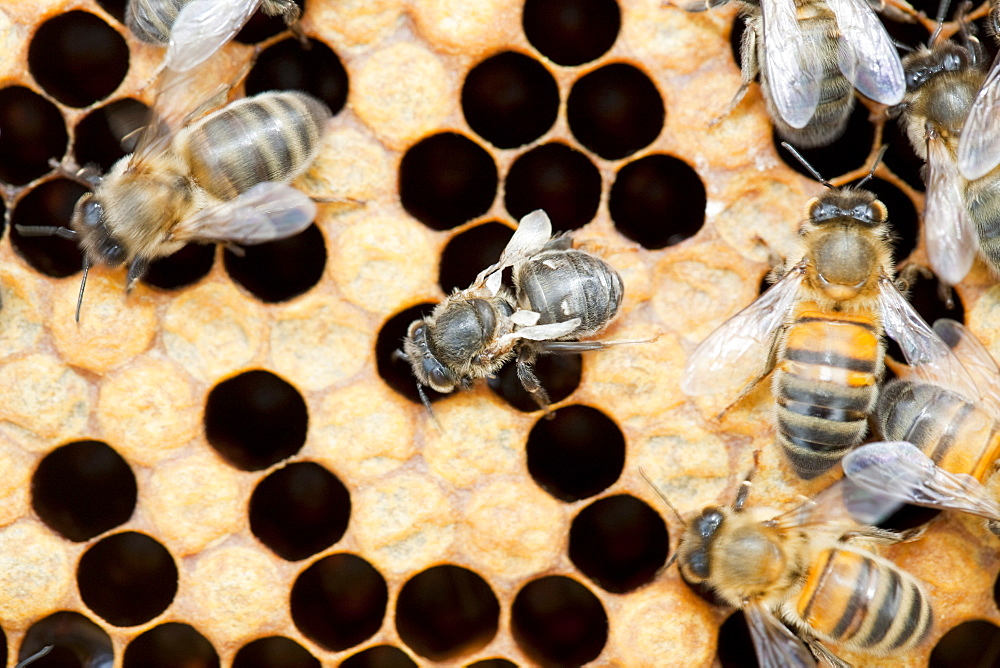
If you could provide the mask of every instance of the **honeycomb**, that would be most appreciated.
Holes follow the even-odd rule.
[[[303,88],[326,100],[336,114],[318,160],[297,185],[315,196],[349,198],[354,203],[321,205],[316,223],[299,237],[237,252],[196,245],[158,263],[129,295],[122,270],[97,267],[90,274],[80,324],[73,321],[82,261],[73,241],[19,235],[13,225],[64,225],[84,188],[50,164],[111,166],[156,93],[148,84],[163,49],[137,42],[122,25],[124,0],[0,0],[0,184],[6,231],[0,248],[0,622],[6,666],[55,644],[34,666],[509,666],[513,665],[744,666],[755,662],[742,614],[713,604],[664,566],[681,527],[639,475],[640,465],[684,514],[732,496],[758,449],[762,459],[751,502],[785,507],[831,483],[834,472],[807,484],[797,479],[774,446],[765,387],[716,421],[722,398],[688,399],[678,389],[683,361],[700,339],[759,294],[770,254],[787,252],[807,199],[822,189],[777,147],[756,86],[736,111],[715,125],[741,81],[733,47],[742,28],[733,6],[694,15],[654,0],[307,0],[302,23],[312,47],[305,50],[277,21],[257,17],[213,59],[206,77],[233,82],[255,57],[236,95],[274,88]],[[656,341],[540,361],[537,371],[556,402],[551,420],[535,409],[509,370],[471,391],[434,397],[433,417],[419,404],[410,371],[391,355],[409,323],[497,258],[517,218],[538,207],[619,271],[626,287],[625,304],[603,338]],[[842,652],[845,659],[868,666],[989,666],[998,661],[997,544],[977,520],[946,513],[929,522],[923,539],[885,549],[886,555],[927,583],[938,616],[930,639],[909,655],[874,661]],[[923,263],[916,213],[923,206],[918,163],[882,108],[858,106],[845,137],[831,148],[804,152],[823,174],[841,184],[864,173],[883,134],[892,147],[872,182],[895,222],[897,261]],[[980,265],[958,289],[957,310],[945,311],[932,280],[918,280],[912,298],[925,318],[962,318],[1000,356],[1000,290]],[[927,38],[925,25],[891,24],[893,35],[912,45]]]

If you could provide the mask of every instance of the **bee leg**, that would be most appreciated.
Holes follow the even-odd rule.
[[[129,266],[126,283],[126,288],[127,292],[130,292],[134,286],[135,282],[145,274],[149,267],[149,263],[147,260],[136,258]]]
[[[548,407],[550,402],[547,394],[533,370],[532,366],[537,356],[535,349],[529,346],[523,346],[520,351],[516,364],[516,370],[518,378],[525,390],[530,393],[535,402],[546,412],[547,417],[552,417]]]
[[[740,52],[742,64],[741,70],[742,78],[742,83],[726,109],[722,114],[709,122],[709,127],[715,126],[731,114],[739,105],[747,93],[749,86],[757,77],[759,70],[759,64],[757,60],[756,41],[757,37],[755,27],[748,22],[742,37]]]
[[[852,668],[850,664],[841,659],[820,643],[817,639],[810,636],[804,636],[803,639],[805,643],[817,658],[828,663],[832,668]]]
[[[755,450],[753,454],[753,466],[739,486],[733,507],[735,511],[741,511],[747,500],[752,486],[752,480],[756,475],[759,468],[759,460],[760,450]]]

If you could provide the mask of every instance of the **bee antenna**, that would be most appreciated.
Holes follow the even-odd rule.
[[[54,647],[54,645],[48,645],[16,664],[15,668],[22,668],[42,657],[48,654]]]
[[[831,189],[835,189],[833,185],[823,177],[819,173],[793,146],[786,142],[782,142],[781,145],[783,147],[797,159],[810,173],[815,179],[825,186]]]
[[[883,158],[888,149],[888,144],[883,144],[869,172],[855,187],[859,188],[872,179],[877,168],[882,161]]]
[[[40,236],[54,236],[69,240],[76,240],[78,237],[78,233],[72,229],[59,226],[45,226],[23,225],[18,224],[14,226],[20,235],[27,237]]]
[[[929,45],[934,43],[943,29],[945,16],[950,5],[950,0],[941,0],[935,20],[936,20],[936,27],[928,41]]]
[[[416,384],[417,391],[422,404],[423,404],[434,423],[441,432],[444,433],[444,429],[438,420],[430,402],[419,380]]]
[[[911,53],[915,50],[910,46],[898,40],[894,39],[892,41],[894,45],[897,48],[907,53]]]
[[[83,263],[83,274],[80,287],[75,315],[76,322],[79,323],[81,310],[85,287],[90,266],[89,260],[85,255]]]
[[[683,527],[687,527],[687,523],[673,504],[669,500],[659,487],[657,486],[640,466],[638,469],[639,474],[645,481],[672,511],[679,522]],[[676,553],[675,555],[670,564],[676,557]],[[670,566],[669,562],[666,566]]]

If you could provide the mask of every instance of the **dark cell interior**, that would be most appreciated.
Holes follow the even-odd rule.
[[[321,280],[326,265],[327,255],[324,237],[317,225],[312,224],[302,232],[292,237],[257,245],[241,246],[239,254],[227,248],[223,254],[224,267],[231,278],[258,299],[266,303],[275,303],[287,301],[312,289]]]
[[[169,256],[160,258],[152,262],[141,280],[145,284],[165,290],[174,290],[190,286],[198,282],[210,272],[214,263],[216,246],[212,244],[189,243],[177,252]]]
[[[570,396],[579,387],[582,376],[582,357],[579,353],[567,355],[544,355],[539,357],[533,367],[533,371],[549,397],[550,403],[556,403]],[[539,405],[531,394],[525,390],[517,376],[516,363],[511,362],[500,369],[494,377],[486,379],[488,386],[511,406],[522,412],[533,412],[540,409]]]
[[[624,494],[600,499],[581,510],[573,520],[569,537],[569,557],[581,572],[607,591],[614,593],[626,593],[653,580],[666,561],[669,548],[667,528],[661,517],[646,503],[630,495]]]
[[[101,627],[80,613],[69,611],[59,611],[37,621],[29,628],[22,642],[18,655],[18,660],[23,661],[48,646],[52,646],[51,651],[29,664],[33,668],[85,668],[110,665],[114,659],[114,651],[111,639]]]
[[[256,44],[276,35],[288,29],[287,24],[281,16],[269,16],[259,8],[237,35],[234,39],[239,42],[246,44]],[[304,0],[294,0],[304,14],[306,4]]]
[[[257,538],[283,559],[294,561],[309,557],[339,541],[347,528],[351,507],[350,494],[337,477],[320,465],[312,462],[296,462],[272,472],[258,484],[250,498],[249,508],[250,528]]]
[[[882,521],[878,523],[878,527],[887,530],[901,532],[925,525],[939,515],[941,510],[907,504]]]
[[[143,633],[130,642],[125,651],[123,661],[123,668],[175,668],[180,665],[186,668],[216,668],[220,665],[219,658],[214,648],[208,640],[190,625],[176,622],[168,622],[157,626]]]
[[[643,71],[632,65],[624,63],[610,63],[584,75],[574,83],[567,101],[567,118],[572,135],[587,149],[608,160],[616,160],[626,157],[647,146],[659,135],[663,127],[665,115],[664,103],[654,83]]]
[[[97,0],[97,4],[106,11],[120,23],[124,24],[124,17],[125,7],[128,1],[129,0]]]
[[[338,113],[346,103],[349,85],[348,75],[337,54],[324,43],[314,39],[309,39],[309,48],[305,48],[297,39],[289,38],[268,47],[261,52],[246,78],[245,85],[247,96],[270,90],[300,90],[311,94],[324,101],[334,114]]]
[[[502,658],[492,658],[488,659],[485,659],[468,664],[466,668],[517,668],[517,664],[509,660]]]
[[[78,273],[82,269],[83,257],[76,241],[52,236],[23,236],[17,229],[18,225],[68,227],[76,202],[87,190],[83,185],[69,179],[57,178],[34,187],[18,201],[10,216],[11,226],[10,240],[13,247],[35,270],[54,278],[62,278]]]
[[[557,499],[572,502],[595,495],[608,487],[618,479],[623,469],[625,457],[625,439],[617,425],[601,411],[588,406],[571,405],[554,412],[551,419],[539,418],[529,435],[526,450],[528,471],[536,483]]]
[[[86,541],[127,521],[131,516],[136,503],[137,489],[135,477],[126,461],[107,444],[96,441],[78,441],[57,448],[48,453],[38,465],[32,479],[32,507],[46,525],[67,539],[77,542]]]
[[[117,626],[135,626],[149,621],[164,611],[172,602],[178,588],[178,573],[176,563],[164,546],[148,535],[130,531],[107,536],[90,547],[80,559],[77,572],[77,581],[81,597],[88,608],[111,624]]]
[[[66,125],[61,113],[55,105],[26,87],[13,86],[0,90],[0,180],[10,185],[23,185],[51,171],[49,160],[61,160],[67,148],[68,136]]]
[[[417,664],[402,650],[390,645],[377,645],[352,655],[339,664],[341,668],[417,668]]]
[[[232,668],[320,668],[320,661],[309,653],[310,652],[292,639],[280,636],[270,636],[255,640],[245,645],[236,653],[232,664]]]
[[[995,625],[985,620],[972,620],[961,624],[949,630],[938,642],[931,653],[928,664],[929,668],[990,668],[1000,665],[1000,629]]]
[[[883,132],[883,143],[888,146],[883,160],[885,165],[895,174],[902,179],[910,186],[919,191],[925,191],[925,186],[922,175],[923,161],[916,155],[908,138],[903,132],[897,122],[891,121],[885,124]],[[890,216],[894,215],[891,208]]]
[[[394,351],[402,349],[402,342],[412,322],[429,316],[436,305],[432,303],[422,303],[398,313],[385,322],[379,331],[375,348],[376,361],[378,374],[393,390],[415,403],[421,402],[417,389],[417,382],[410,363],[394,356]],[[449,395],[439,393],[426,386],[423,390],[428,400],[432,402]]]
[[[511,630],[516,643],[531,660],[544,665],[582,665],[597,658],[603,649],[608,637],[608,621],[606,613],[598,598],[582,584],[571,578],[563,576],[550,576],[537,579],[527,584],[518,593],[511,608]]]
[[[232,465],[242,470],[253,471],[267,468],[295,454],[305,442],[308,420],[307,407],[301,395],[290,383],[267,371],[254,369],[217,384],[208,395],[204,416],[206,437],[209,443]]]
[[[744,614],[741,610],[735,610],[719,628],[717,644],[717,656],[723,668],[755,668],[759,665]]]
[[[138,136],[136,131],[145,126],[148,120],[149,110],[141,101],[125,97],[91,111],[75,126],[75,139],[73,149],[73,156],[78,165],[96,165],[102,174],[108,172],[114,163],[131,151]],[[127,142],[128,148],[123,147],[123,139]]]
[[[617,231],[648,249],[659,249],[679,243],[695,235],[704,224],[706,200],[705,188],[700,176],[685,162],[666,154],[652,154],[626,164],[618,172],[609,194],[609,211]]]
[[[544,209],[550,217],[554,231],[567,231],[579,228],[592,220],[596,214],[601,194],[601,177],[597,168],[585,154],[558,141],[538,146],[519,156],[511,166],[505,182],[505,206],[509,213],[518,220],[535,209]]]
[[[559,92],[553,76],[540,62],[522,53],[507,51],[488,58],[474,67],[466,76],[461,95],[462,108],[467,122],[472,130],[496,147],[503,149],[514,148],[535,141],[551,128],[556,119],[559,105]]]
[[[28,53],[29,70],[35,80],[56,100],[71,107],[85,107],[110,95],[124,79],[129,65],[129,52],[124,38],[103,20],[91,13],[80,11],[71,11],[51,18],[39,27],[31,40]]]
[[[381,574],[365,560],[353,554],[339,553],[324,557],[311,565],[298,576],[291,590],[290,605],[292,619],[299,631],[315,643],[331,651],[342,651],[367,640],[381,627],[388,600],[387,584]]]
[[[500,608],[498,600],[485,580],[473,571],[455,565],[443,565],[430,568],[415,575],[403,585],[398,597],[395,617],[397,630],[402,641],[415,652],[433,661],[444,661],[479,649],[491,641],[498,629]]]
[[[594,60],[609,50],[616,40],[621,24],[621,14],[616,0],[525,0],[522,21],[525,34],[530,43],[544,55],[558,65],[575,66]]]
[[[509,227],[498,222],[489,222],[476,226],[454,236],[445,247],[441,255],[439,267],[439,283],[445,294],[450,294],[453,290],[469,288],[480,272],[497,262],[501,253],[508,243],[514,231]]]
[[[843,135],[829,146],[807,149],[796,147],[798,151],[815,170],[824,178],[829,179],[866,165],[866,160],[872,146],[874,135],[874,128],[870,122],[868,109],[863,104],[857,104],[850,117]],[[809,178],[813,178],[807,169],[790,153],[780,145],[783,140],[775,131],[772,137],[779,157],[787,166]]]
[[[407,150],[400,163],[398,184],[401,203],[408,213],[431,228],[437,230],[449,229],[482,215],[490,208],[497,192],[498,176],[497,169],[492,157],[482,146],[462,134],[444,132],[425,138]]]

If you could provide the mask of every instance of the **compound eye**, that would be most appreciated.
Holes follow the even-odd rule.
[[[429,370],[428,376],[432,384],[438,387],[449,387],[453,384],[445,371],[440,366]]]
[[[89,197],[81,203],[80,219],[85,226],[90,227],[95,227],[102,224],[104,216],[103,208],[99,201],[92,197]]]
[[[125,252],[121,246],[115,244],[113,245],[106,245],[101,248],[102,255],[106,263],[111,266],[117,266],[123,263],[126,258]]]
[[[863,222],[870,222],[872,219],[872,212],[869,206],[859,205],[854,208],[852,212],[852,217]]]

